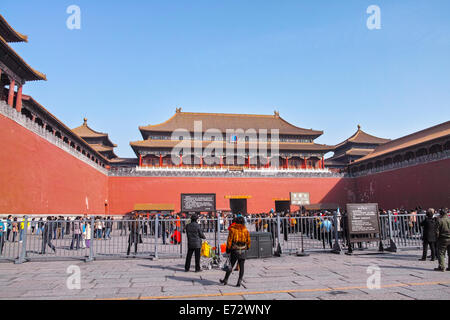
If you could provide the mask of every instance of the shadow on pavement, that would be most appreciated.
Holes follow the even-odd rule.
[[[155,269],[167,270],[178,271],[183,271],[184,273],[184,265],[180,265],[180,264],[175,266],[171,266],[153,265],[144,265],[140,264],[137,266],[144,267]],[[176,267],[177,266],[179,267]]]
[[[168,279],[187,282],[196,282],[202,285],[208,286],[209,285],[218,285],[219,283],[219,281],[204,280],[200,279],[191,278],[183,277],[171,276],[167,276]]]

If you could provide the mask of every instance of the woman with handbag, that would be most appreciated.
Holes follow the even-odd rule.
[[[246,251],[250,248],[251,244],[250,235],[245,225],[244,217],[240,216],[236,218],[235,223],[229,228],[229,232],[226,251],[230,256],[230,268],[227,269],[226,274],[224,279],[219,281],[225,286],[228,282],[229,277],[236,262],[238,262],[239,268],[239,278],[236,286],[240,288],[244,273],[244,267],[246,256]]]

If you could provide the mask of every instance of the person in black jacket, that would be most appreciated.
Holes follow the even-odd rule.
[[[65,226],[66,234],[69,235],[70,235],[71,227],[71,222],[69,217],[67,217],[66,220]]]
[[[42,247],[41,254],[45,254],[47,245],[52,249],[54,253],[56,253],[56,249],[54,245],[53,245],[51,241],[52,241],[53,230],[57,228],[56,227],[55,223],[52,218],[52,217],[49,216],[44,224],[42,236]]]
[[[131,255],[130,254],[131,247],[134,243],[134,253],[136,256],[138,249],[138,244],[142,244],[143,243],[142,238],[140,231],[140,221],[138,221],[138,217],[136,213],[135,215],[134,213],[133,220],[129,222],[129,229],[130,233],[128,239],[128,243],[127,256]]]
[[[436,230],[437,226],[436,219],[432,217],[434,216],[434,210],[429,208],[426,215],[426,219],[421,222],[420,225],[423,229],[423,254],[421,259],[418,260],[425,261],[427,256],[428,248],[429,244],[431,251],[431,261],[434,261],[436,256]]]
[[[200,226],[197,222],[198,216],[195,214],[191,216],[191,222],[186,227],[186,232],[188,243],[188,250],[186,258],[185,271],[188,272],[190,268],[192,256],[195,252],[195,272],[201,272],[200,263],[200,252],[202,244],[202,239],[206,239],[206,238],[202,231]]]

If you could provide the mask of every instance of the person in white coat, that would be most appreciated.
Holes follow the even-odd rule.
[[[85,226],[85,242],[86,248],[90,248],[91,236],[91,224],[89,220],[87,220]]]

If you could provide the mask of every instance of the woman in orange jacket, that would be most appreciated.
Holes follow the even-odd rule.
[[[250,236],[249,232],[245,226],[245,219],[241,216],[236,218],[236,223],[230,226],[229,231],[226,250],[230,255],[230,260],[231,268],[226,273],[225,278],[220,280],[221,283],[225,285],[227,284],[229,277],[236,262],[238,262],[239,266],[239,277],[238,282],[236,286],[240,288],[244,273],[244,267],[246,256],[246,251],[250,248],[251,244]]]

